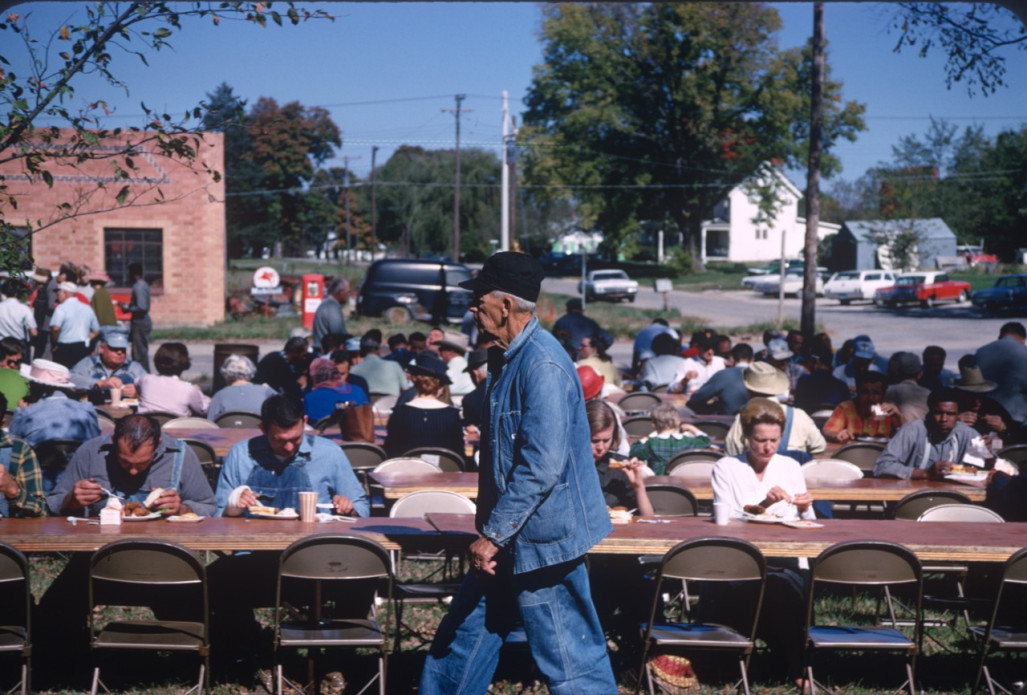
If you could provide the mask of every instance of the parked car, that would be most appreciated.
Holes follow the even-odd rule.
[[[596,270],[588,272],[584,283],[578,282],[578,292],[585,296],[586,301],[593,301],[597,299],[603,299],[614,301],[625,299],[630,302],[634,302],[638,291],[638,281],[631,280],[624,270]]]
[[[804,275],[803,268],[786,270],[784,285],[784,295],[798,295],[803,291]],[[753,284],[753,290],[767,295],[777,296],[780,292],[780,276],[775,274],[761,277]],[[824,286],[822,278],[817,274],[815,284],[816,295],[822,295]]]
[[[464,265],[449,262],[418,259],[382,259],[371,264],[359,289],[356,306],[356,314],[363,316],[377,317],[384,316],[389,322],[401,322],[411,318],[423,321],[438,320],[459,323],[470,306],[473,294],[458,284],[471,278],[471,270]]]
[[[973,292],[971,300],[974,306],[989,314],[996,314],[1003,311],[1020,310],[1027,310],[1027,274],[1016,274],[1014,275],[1005,275],[998,277],[992,287]]]
[[[933,306],[938,301],[964,302],[969,298],[971,289],[969,283],[950,279],[947,273],[939,271],[918,271],[920,272],[902,274],[897,279],[895,285],[879,289],[874,293],[874,304],[894,307],[906,304],[917,303],[926,308]]]
[[[969,267],[981,265],[990,265],[992,267],[998,263],[997,255],[984,253],[983,246],[977,245],[957,245],[956,250],[957,254],[965,259]]]
[[[780,273],[781,260],[774,260],[762,266],[749,267],[746,272],[750,275],[754,275],[763,276]],[[786,270],[790,270],[796,268],[800,269],[804,267],[804,261],[801,259],[786,259],[785,264]]]
[[[846,305],[855,300],[873,301],[875,290],[895,284],[897,274],[891,271],[875,270],[852,270],[839,272],[832,275],[823,287],[823,295],[828,298],[837,299],[842,305]]]

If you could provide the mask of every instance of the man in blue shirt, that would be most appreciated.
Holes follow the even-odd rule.
[[[486,692],[493,676],[500,648],[519,618],[523,623],[529,648],[552,693],[617,693],[606,647],[606,641],[594,607],[585,564],[585,553],[612,530],[593,459],[582,391],[573,363],[553,335],[545,331],[533,314],[544,272],[538,262],[526,254],[503,252],[488,258],[478,276],[460,285],[475,292],[471,310],[481,334],[493,337],[498,345],[490,350],[487,394],[488,412],[483,414],[476,528],[480,536],[469,548],[474,571],[467,575],[438,629],[423,670],[419,692],[425,695]]]
[[[80,389],[105,389],[118,388],[122,389],[121,395],[126,398],[136,398],[138,395],[135,384],[137,380],[147,373],[143,366],[127,357],[127,350],[129,342],[128,332],[118,327],[106,327],[102,331],[97,353],[82,359],[71,368],[71,380]]]

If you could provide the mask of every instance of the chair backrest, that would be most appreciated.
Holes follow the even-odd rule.
[[[163,427],[164,425],[172,420],[179,418],[179,416],[173,413],[162,411],[154,411],[150,412],[142,413],[154,419]]]
[[[653,431],[653,427],[651,419],[647,416],[635,416],[626,418],[621,423],[625,431],[629,436],[638,437],[642,437],[648,435]]]
[[[218,458],[215,451],[210,445],[205,442],[189,438],[180,438],[180,440],[188,446],[193,452],[201,464],[213,463],[217,463]]]
[[[388,516],[395,518],[421,518],[428,513],[455,513],[472,514],[476,513],[476,506],[473,501],[461,494],[447,490],[420,490],[408,494],[395,501]]]
[[[884,444],[879,442],[853,442],[842,447],[832,455],[834,459],[850,462],[859,467],[866,476],[871,476],[878,457],[884,448]]]
[[[963,504],[942,504],[928,508],[916,520],[926,522],[945,521],[968,522],[996,522],[1000,523],[1004,522],[1002,516],[988,508],[972,504]]]
[[[0,540],[0,622],[17,621],[30,633],[29,627],[31,599],[28,562],[26,556],[15,547]]]
[[[707,420],[700,420],[689,423],[708,435],[713,439],[722,440],[726,438],[727,434],[730,429],[730,425],[724,422]]]
[[[117,421],[106,412],[100,409],[96,409],[98,423],[101,428],[110,427],[114,427]]]
[[[972,504],[972,501],[965,495],[955,490],[918,490],[902,498],[895,506],[892,512],[892,517],[898,519],[917,520],[924,512],[933,507],[945,504]]]
[[[71,458],[77,449],[81,446],[82,442],[71,439],[52,439],[41,442],[33,447],[42,473],[44,492],[50,493],[60,480]]]
[[[919,582],[922,574],[920,561],[913,552],[900,544],[883,541],[847,541],[835,544],[824,550],[811,564],[811,576],[814,581],[841,584],[879,586]]]
[[[997,458],[1005,459],[1018,465],[1018,466],[1027,460],[1027,444],[1015,444],[1002,448],[997,454]]]
[[[441,447],[419,447],[406,451],[403,455],[404,458],[420,458],[436,465],[444,472],[463,472],[465,469],[465,463],[463,457],[455,451]]]
[[[91,557],[89,569],[89,624],[94,625],[93,606],[99,604],[128,606],[147,605],[157,589],[179,593],[198,590],[202,598],[202,613],[196,612],[205,623],[209,612],[206,584],[206,570],[200,559],[193,551],[170,541],[144,537],[118,539],[98,549]],[[147,586],[147,591],[125,591],[126,586]]]
[[[674,468],[685,464],[702,463],[714,463],[725,455],[721,452],[709,449],[692,449],[681,451],[672,456],[666,467],[666,473],[671,474]]]
[[[687,461],[676,465],[671,469],[668,464],[669,475],[673,477],[694,478],[701,478],[707,480],[711,478],[715,462],[707,460],[705,461]]]
[[[177,417],[166,422],[162,425],[162,429],[188,428],[197,429],[219,429],[216,423],[201,417]]]
[[[648,413],[652,408],[661,403],[661,399],[653,393],[643,392],[635,392],[626,395],[617,403],[621,410],[627,414]]]
[[[219,428],[253,428],[258,427],[261,423],[259,415],[250,412],[238,411],[230,411],[222,414],[216,418],[215,422]]]
[[[438,466],[422,459],[418,458],[408,458],[400,457],[386,460],[374,468],[374,473],[409,473],[424,474],[441,473],[442,471]]]
[[[801,469],[806,480],[856,480],[864,477],[863,471],[859,467],[852,463],[835,459],[815,459],[801,465]]]
[[[693,493],[685,487],[671,484],[654,484],[646,487],[646,492],[657,516],[696,516],[698,509],[698,503]]]
[[[379,446],[371,443],[363,442],[341,442],[341,447],[354,470],[367,469],[373,469],[388,458],[386,452]]]
[[[365,536],[356,536],[340,534],[318,534],[304,537],[292,543],[281,554],[279,565],[279,577],[315,580],[335,580],[387,578],[391,576],[389,554],[379,543]]]
[[[664,555],[659,572],[662,578],[684,579],[688,581],[714,581],[718,582],[763,580],[766,575],[766,560],[758,548],[747,541],[729,537],[705,537],[683,541],[672,548]]]

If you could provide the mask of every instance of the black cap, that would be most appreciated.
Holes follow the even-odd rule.
[[[440,380],[442,384],[449,385],[451,381],[447,373],[447,364],[440,359],[424,352],[417,355],[412,362],[407,365],[407,371],[413,375],[420,375],[434,377]]]
[[[470,280],[461,282],[460,286],[481,295],[494,290],[502,291],[531,302],[537,301],[544,272],[537,260],[526,254],[514,252],[500,252],[487,259],[478,275]]]
[[[466,356],[467,366],[464,371],[469,372],[473,371],[488,362],[488,351],[484,347],[470,351]]]

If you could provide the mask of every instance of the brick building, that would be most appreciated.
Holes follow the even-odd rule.
[[[221,133],[204,133],[198,144],[196,160],[189,166],[159,154],[152,145],[140,145],[130,158],[135,167],[127,180],[114,178],[114,159],[101,156],[112,151],[111,140],[106,139],[96,149],[97,157],[78,164],[60,160],[49,160],[44,167],[53,176],[53,186],[27,176],[21,160],[0,166],[0,173],[19,204],[15,210],[6,205],[3,213],[7,221],[17,226],[19,220],[60,220],[59,204],[69,203],[82,214],[58,222],[31,235],[31,252],[37,265],[55,270],[65,260],[104,270],[113,278],[108,290],[115,295],[129,292],[128,264],[142,262],[146,279],[153,288],[151,315],[155,325],[209,325],[224,318],[226,282],[224,179],[216,182],[205,168],[224,172],[224,139]],[[118,205],[117,196],[126,185],[128,190],[124,205]],[[145,134],[131,133],[124,135],[137,141]]]

